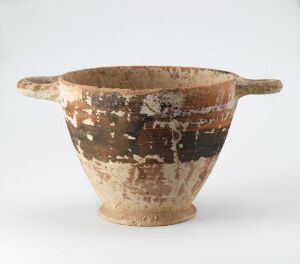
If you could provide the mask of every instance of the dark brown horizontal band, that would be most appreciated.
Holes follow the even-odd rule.
[[[187,131],[175,132],[169,129],[151,130],[141,130],[136,127],[135,131],[131,130],[126,133],[117,130],[114,132],[105,128],[93,129],[92,134],[90,129],[87,129],[83,126],[75,128],[68,122],[68,127],[70,131],[74,146],[79,152],[79,147],[87,159],[95,159],[106,162],[110,161],[114,162],[135,163],[140,159],[145,159],[149,162],[154,162],[173,163],[177,161],[184,162],[186,161],[197,160],[201,157],[209,157],[219,153],[225,141],[228,131],[228,127],[223,128],[195,131]],[[89,141],[88,134],[94,139]]]

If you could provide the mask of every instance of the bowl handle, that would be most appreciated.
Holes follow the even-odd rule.
[[[48,76],[46,77],[30,77],[24,78],[19,81],[18,80],[17,86],[18,90],[24,95],[41,99],[49,100],[54,101],[59,101],[58,76]]]
[[[251,94],[266,94],[277,93],[281,91],[282,87],[282,83],[280,80],[272,79],[267,79],[255,80],[247,79],[240,77],[236,78],[237,84],[237,88],[236,93],[238,98],[240,98],[243,96]]]

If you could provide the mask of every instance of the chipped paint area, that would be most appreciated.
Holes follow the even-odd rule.
[[[123,134],[124,137],[130,140],[135,140],[136,138],[136,137],[128,135],[129,134]]]
[[[65,115],[66,120],[70,122],[73,126],[73,127],[77,128],[77,117],[78,113],[79,112],[75,111],[72,117],[70,117],[67,115]]]
[[[118,160],[127,159],[128,159],[128,156],[127,155],[121,156],[117,155],[116,157]]]
[[[235,106],[232,98],[228,101],[222,99],[220,103],[212,107],[199,107],[190,108],[190,100],[197,98],[188,94],[182,94],[170,91],[162,93],[124,98],[120,95],[91,95],[91,93],[83,93],[80,100],[74,101],[69,100],[65,108],[66,118],[75,148],[78,140],[82,140],[84,152],[88,159],[93,157],[102,161],[111,161],[136,162],[135,156],[144,159],[148,155],[159,155],[157,162],[174,163],[198,159],[202,157],[208,157],[217,154],[221,149],[227,134],[227,128],[230,123]],[[149,102],[154,97],[154,104],[160,104],[160,115],[152,116],[144,113],[145,102]],[[91,144],[87,134],[92,134],[96,147]],[[89,101],[93,102],[93,107],[89,108]],[[212,142],[208,147],[206,141]],[[125,155],[129,158],[119,159]],[[153,107],[158,111],[158,106]],[[106,142],[110,142],[108,148]],[[156,134],[161,133],[162,137]]]
[[[91,141],[93,140],[93,136],[91,134],[87,134],[87,139]]]
[[[111,111],[111,114],[118,115],[116,116],[123,117],[125,114],[125,112],[120,110],[118,111]]]
[[[166,111],[168,106],[172,106],[173,109],[175,109],[179,110],[182,106],[183,102],[183,98],[180,94],[172,92],[166,92],[164,93],[155,93],[147,95],[143,101],[143,105],[142,105],[140,113],[149,116],[153,116],[157,114],[161,114],[162,112],[162,106],[165,106]]]
[[[138,155],[134,154],[133,157],[135,161],[139,164],[147,163],[145,162],[148,160],[155,160],[162,163],[164,162],[163,158],[161,158],[158,154],[152,155],[147,155],[144,157],[142,157]]]
[[[86,96],[85,98],[85,102],[90,106],[92,106],[92,101],[91,96]]]
[[[105,111],[97,109],[96,111],[96,115],[98,116],[102,115],[100,114],[106,115],[107,111]]]
[[[209,131],[205,131],[204,133],[209,134],[213,134],[215,131],[215,129],[213,129]],[[222,131],[223,131],[223,130],[222,129]],[[225,130],[224,129],[224,131],[225,131]]]
[[[83,120],[82,123],[88,125],[93,126],[94,124],[94,123],[91,118],[90,118]]]

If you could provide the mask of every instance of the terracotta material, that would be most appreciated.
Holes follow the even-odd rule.
[[[229,72],[209,69],[182,67],[133,66],[135,67],[106,67],[76,71],[53,77],[40,77],[26,78],[19,81],[17,87],[25,95],[60,102],[65,113],[65,118],[73,143],[86,174],[103,203],[100,213],[103,218],[116,223],[143,226],[169,225],[185,221],[193,217],[196,212],[192,202],[209,175],[218,157],[226,138],[238,100],[242,96],[250,94],[263,94],[279,92],[283,86],[279,80],[247,80]]]

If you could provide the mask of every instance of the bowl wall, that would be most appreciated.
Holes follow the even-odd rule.
[[[186,217],[191,217],[191,203],[210,173],[216,161],[224,143],[230,126],[237,102],[235,92],[236,84],[234,79],[227,81],[199,87],[181,88],[175,88],[167,86],[163,89],[127,89],[109,88],[103,89],[81,85],[70,85],[66,82],[60,84],[61,101],[70,135],[83,167],[94,188],[104,203],[102,214],[112,221],[126,223],[145,225],[155,222],[153,217],[159,215],[161,220],[158,224],[166,223],[171,220],[161,219],[170,210],[176,222],[184,221]],[[179,219],[174,216],[178,210],[188,211],[187,216]],[[152,212],[153,214],[147,221],[141,220]],[[124,210],[130,211],[132,216],[124,215]],[[170,72],[170,78],[177,78],[175,73]]]

